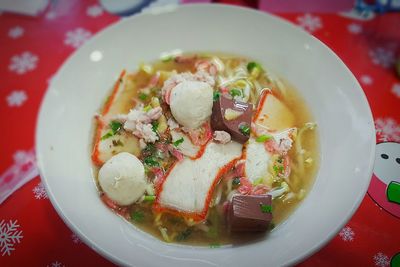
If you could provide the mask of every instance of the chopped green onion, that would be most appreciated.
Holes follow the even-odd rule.
[[[212,248],[220,248],[221,245],[218,243],[210,243],[209,247]]]
[[[262,143],[267,141],[271,139],[273,137],[270,135],[262,135],[256,138],[256,142],[258,142]]]
[[[188,229],[187,229],[180,233],[176,236],[176,241],[183,241],[185,240],[191,235],[192,231],[189,227]]]
[[[232,185],[235,186],[240,185],[240,178],[239,177],[235,177],[232,181]]]
[[[156,198],[156,196],[152,195],[147,195],[149,196],[144,196],[143,201],[149,202],[153,202]]]
[[[111,131],[108,132],[101,137],[101,140],[105,140],[113,136],[113,132]]]
[[[156,134],[157,132],[157,130],[159,125],[158,121],[153,121],[152,124],[152,129]]]
[[[255,180],[254,179],[253,185],[257,185],[262,184],[264,179],[261,177],[259,178]]]
[[[145,148],[144,151],[151,154],[154,153],[156,148],[154,144],[150,143],[148,143]]]
[[[159,162],[152,157],[147,157],[144,159],[144,163],[149,166],[159,166]]]
[[[275,175],[277,175],[282,174],[284,170],[283,166],[274,165],[273,168],[273,169],[275,173]]]
[[[250,128],[247,124],[243,124],[239,126],[239,128],[240,132],[246,136],[249,136],[250,134]]]
[[[120,129],[121,131],[122,126],[122,123],[121,123],[117,121],[111,121],[109,125],[112,131],[113,135],[115,135]]]
[[[247,69],[249,73],[250,71],[250,73],[254,71],[252,70],[259,69],[257,70],[262,70],[262,69],[261,65],[255,62],[250,62],[247,65]]]
[[[238,96],[242,96],[242,93],[240,89],[231,89],[229,92],[232,97]]]
[[[271,213],[272,211],[272,206],[270,205],[268,205],[260,203],[260,208],[262,213]]]
[[[173,144],[176,148],[177,147],[182,143],[184,142],[184,138],[182,136],[181,138],[173,142]]]
[[[146,112],[150,111],[152,108],[152,106],[150,105],[148,105],[146,106],[142,109]]]
[[[144,220],[144,216],[143,212],[138,211],[134,211],[131,215],[131,217],[134,221],[138,222],[142,222]]]
[[[139,99],[143,101],[145,101],[148,97],[148,95],[144,93],[140,93],[139,95]]]
[[[214,91],[213,94],[213,101],[217,101],[218,100],[220,96],[220,92],[218,91]]]

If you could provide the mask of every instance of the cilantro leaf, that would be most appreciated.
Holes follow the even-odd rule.
[[[232,97],[239,96],[243,95],[242,94],[241,90],[239,89],[231,89],[229,92]]]
[[[154,157],[148,156],[150,157],[147,157],[144,159],[144,163],[149,166],[159,166],[159,162],[157,160],[156,161]]]
[[[184,142],[184,138],[182,136],[181,138],[173,142],[173,144],[176,148],[177,147],[182,143]]]
[[[268,205],[260,203],[260,209],[262,213],[271,213],[272,211],[272,206],[270,205]]]
[[[214,91],[213,94],[213,101],[217,101],[218,100],[220,96],[220,92],[218,91]]]
[[[105,140],[113,136],[113,132],[111,131],[108,132],[101,137],[101,140]]]
[[[121,123],[117,121],[111,121],[109,125],[112,131],[113,135],[114,135],[119,131],[120,131],[122,127],[122,123]]]
[[[132,220],[134,220],[136,222],[142,222],[144,220],[144,216],[143,212],[139,211],[134,211],[131,215]]]

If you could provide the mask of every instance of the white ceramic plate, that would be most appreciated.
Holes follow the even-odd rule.
[[[37,130],[37,149],[40,172],[53,205],[63,219],[80,237],[84,242],[109,259],[118,264],[140,266],[238,266],[276,266],[293,264],[319,249],[335,235],[350,218],[363,198],[370,180],[374,157],[375,137],[373,121],[365,95],[354,77],[341,60],[322,43],[297,27],[270,15],[247,9],[217,5],[189,5],[157,14],[142,14],[121,21],[98,34],[69,58],[53,80],[42,104]],[[241,246],[213,249],[165,244],[138,230],[114,214],[100,202],[92,177],[90,157],[92,117],[122,69],[134,70],[140,62],[157,59],[161,52],[179,49],[186,51],[221,51],[252,57],[287,79],[298,88],[313,112],[319,127],[321,147],[321,165],[314,186],[306,199],[284,224],[277,227],[265,240]]]

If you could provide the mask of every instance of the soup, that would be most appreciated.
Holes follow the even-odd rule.
[[[220,54],[183,54],[167,56],[151,64],[141,64],[136,72],[129,73],[123,71],[99,113],[95,115],[95,129],[92,157],[96,182],[102,201],[118,214],[139,228],[164,241],[195,245],[217,246],[235,243],[262,237],[289,216],[306,195],[311,186],[318,167],[318,139],[313,119],[305,103],[294,88],[268,71],[255,61],[240,56]]]

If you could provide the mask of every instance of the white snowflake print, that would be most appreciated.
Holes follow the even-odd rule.
[[[391,91],[393,94],[399,98],[400,98],[400,83],[397,83],[393,85]]]
[[[360,78],[360,82],[364,85],[371,85],[373,82],[373,80],[371,76],[367,75],[362,75]]]
[[[320,17],[309,14],[305,14],[302,16],[297,17],[297,21],[300,27],[309,32],[312,33],[316,31],[321,28],[322,28],[322,22],[320,18]]]
[[[362,26],[360,24],[356,23],[352,23],[348,25],[347,28],[348,31],[353,34],[358,34],[362,32]]]
[[[17,220],[14,221],[10,220],[7,224],[4,219],[0,223],[0,251],[4,257],[6,255],[10,256],[13,250],[14,251],[16,249],[13,247],[23,239],[22,230],[17,229],[20,227],[18,224]]]
[[[26,91],[20,90],[14,90],[16,91],[12,91],[6,98],[7,103],[9,107],[19,107],[23,105],[23,104],[27,99],[28,98],[25,92]]]
[[[55,12],[54,11],[50,11],[46,13],[45,18],[48,20],[54,20],[57,16]]]
[[[389,141],[396,142],[400,142],[400,126],[394,119],[390,118],[380,118],[375,120],[376,134],[377,132],[378,137],[378,141],[382,141],[385,142]]]
[[[23,36],[24,32],[24,29],[23,28],[19,26],[14,26],[16,27],[11,28],[8,33],[8,36],[13,39],[16,39]]]
[[[74,233],[72,233],[71,236],[72,242],[76,244],[78,244],[82,243],[82,242],[78,236]]]
[[[374,259],[375,266],[382,267],[384,267],[389,266],[390,262],[389,257],[381,252],[379,252],[373,256],[373,261]]]
[[[369,51],[369,56],[370,56],[373,63],[377,65],[379,65],[385,68],[389,68],[392,67],[395,61],[395,56],[393,51],[392,50],[381,47],[378,47]]]
[[[11,61],[8,67],[10,71],[14,72],[20,75],[33,70],[37,67],[37,65],[39,58],[35,55],[30,52],[26,51],[22,53],[21,54],[12,56]]]
[[[351,227],[347,226],[345,227],[340,231],[339,235],[343,241],[347,242],[349,241],[353,241],[354,239],[355,234]]]
[[[81,28],[77,28],[77,29],[70,31],[67,32],[64,41],[64,43],[69,46],[76,48],[80,46],[90,38],[92,34],[91,33],[91,32],[85,29]]]
[[[52,262],[49,266],[48,264],[47,267],[64,267],[65,265],[60,262],[56,261]]]
[[[32,149],[27,151],[20,150],[15,152],[13,156],[14,163],[2,173],[0,175],[0,204],[9,196],[24,184],[32,179],[38,175],[38,169],[36,163],[35,151]]]
[[[97,17],[102,15],[103,14],[103,10],[101,6],[96,4],[94,5],[90,5],[92,6],[87,7],[86,12],[87,15],[91,17]]]
[[[42,182],[41,182],[34,187],[32,191],[34,194],[35,198],[39,200],[42,199],[48,199],[48,196],[45,188]]]

